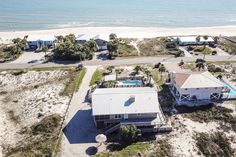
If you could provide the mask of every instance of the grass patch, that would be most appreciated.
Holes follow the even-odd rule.
[[[188,69],[192,71],[194,71],[196,68],[196,64],[194,63],[185,63],[183,66],[184,69]]]
[[[158,90],[158,94],[159,102],[162,108],[164,113],[168,113],[169,114],[171,110],[174,103],[174,99],[167,85],[165,85],[166,75],[165,77],[164,73],[162,77],[161,74],[158,70],[154,69],[151,71],[152,77],[154,81],[157,86]]]
[[[138,47],[140,51],[140,55],[143,56],[151,56],[168,55],[175,55],[177,57],[183,56],[184,54],[183,52],[179,50],[175,43],[171,42],[168,38],[164,37],[159,37],[157,38],[145,39],[139,42],[138,43],[137,47]]]
[[[138,47],[140,51],[140,55],[143,56],[150,56],[165,55],[169,54],[165,47],[167,46],[165,44],[167,39],[165,38],[153,38],[151,39],[144,39],[144,40],[139,42],[138,45]]]
[[[177,108],[180,113],[184,113],[184,116],[194,121],[203,123],[204,122],[208,123],[209,122],[214,121],[218,121],[230,124],[233,130],[236,131],[236,117],[233,117],[231,113],[234,111],[232,110],[221,106],[211,105],[207,105],[209,106],[194,107],[190,108],[186,107],[177,107]]]
[[[26,70],[42,71],[46,71],[59,70],[72,70],[72,67],[65,66],[61,66],[59,67],[46,67],[32,68]]]
[[[65,95],[67,96],[73,94],[76,90],[77,92],[79,88],[86,73],[86,69],[84,67],[83,69],[78,72],[79,71],[71,70],[69,72],[69,79],[70,77],[69,81],[62,92],[61,91],[60,95]]]
[[[218,46],[223,50],[227,52],[232,55],[235,55],[236,53],[236,44],[228,40],[226,40],[222,38],[220,38],[220,40],[218,42]]]
[[[6,157],[19,157],[30,156],[34,157],[39,156],[44,156],[44,157],[48,156],[52,156],[52,154],[54,150],[56,142],[58,139],[58,134],[60,130],[61,117],[59,115],[55,114],[50,116],[46,117],[38,123],[37,123],[30,127],[29,133],[30,137],[31,138],[27,139],[27,143],[26,144],[23,140],[22,144],[17,147],[7,150],[7,152]]]
[[[232,149],[229,141],[223,133],[216,132],[218,133],[210,134],[202,133],[198,133],[196,136],[197,146],[202,154],[207,157],[232,157],[234,152],[233,149]]]
[[[212,52],[210,48],[202,46],[192,46],[193,51],[195,52],[199,52],[206,55],[212,54],[210,53]]]
[[[90,82],[90,86],[92,86],[96,84],[97,82],[102,80],[103,78],[103,72],[99,70],[96,70],[94,73]]]
[[[211,105],[207,105],[209,106],[204,106],[192,108],[188,108],[186,107],[185,111],[181,110],[183,111],[179,110],[179,111],[183,113],[184,112],[190,112],[188,113],[184,113],[184,115],[188,118],[189,118],[194,121],[201,122],[208,122],[216,120],[218,120],[226,122],[231,122],[229,121],[233,120],[233,116],[230,114],[234,111],[232,110],[221,106]],[[180,107],[183,108],[185,107]]]
[[[161,90],[161,86],[165,83],[165,76],[162,76],[164,75],[160,73],[157,69],[153,69],[151,72],[152,76],[152,78],[156,84],[159,90]]]
[[[124,42],[118,44],[117,56],[119,57],[123,57],[136,56],[138,55],[138,51],[136,49],[133,45],[130,45],[130,43]]]
[[[100,153],[94,156],[97,157],[111,157],[109,156],[116,157],[126,157],[139,156],[145,153],[146,149],[147,151],[150,146],[149,143],[143,143],[139,142],[128,146],[127,147],[122,149],[123,150],[112,152],[106,152]]]

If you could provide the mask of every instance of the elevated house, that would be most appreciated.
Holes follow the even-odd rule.
[[[200,39],[200,41],[197,41],[196,38],[198,36],[184,36],[182,37],[174,37],[173,39],[178,45],[183,46],[199,45],[208,44],[208,45],[210,44],[214,44],[215,42],[213,38],[212,37],[208,37],[208,39],[203,39],[205,38],[201,36]]]
[[[80,34],[82,35],[78,35],[76,38],[76,42],[79,44],[84,44],[86,41],[93,40],[97,43],[98,47],[98,50],[106,50],[107,48],[107,41],[105,39],[99,38],[101,37],[97,34],[94,35],[90,34]]]
[[[188,73],[182,72],[176,73],[174,72],[170,73],[170,88],[174,96],[179,104],[181,104],[181,102],[188,101],[194,101],[209,100],[207,101],[217,100],[221,99],[223,88],[224,90],[224,84],[210,73],[207,71],[203,72],[194,72]]]
[[[44,46],[51,47],[53,47],[55,43],[55,39],[56,39],[54,35],[29,35],[27,38],[27,49],[35,49],[40,48]]]
[[[92,94],[92,114],[97,128],[105,130],[105,133],[110,133],[118,129],[122,125],[131,125],[131,124],[135,125],[143,131],[146,129],[152,130],[167,123],[166,122],[158,101],[158,96],[156,91],[154,88],[146,87],[137,87],[129,88],[97,88]]]

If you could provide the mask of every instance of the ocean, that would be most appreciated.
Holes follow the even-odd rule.
[[[76,27],[86,27],[91,26],[100,27],[104,26],[109,27],[122,27],[120,26],[129,27],[202,27],[223,26],[236,25],[236,0],[0,0],[0,31],[36,30]]]

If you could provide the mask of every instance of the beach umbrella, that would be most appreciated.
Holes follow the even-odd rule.
[[[99,142],[97,143],[101,144],[107,141],[107,138],[104,134],[100,134],[95,137],[96,142]]]

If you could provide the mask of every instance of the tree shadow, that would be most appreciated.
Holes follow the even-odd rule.
[[[94,155],[98,152],[98,148],[94,146],[92,146],[86,149],[86,154],[90,156]]]

